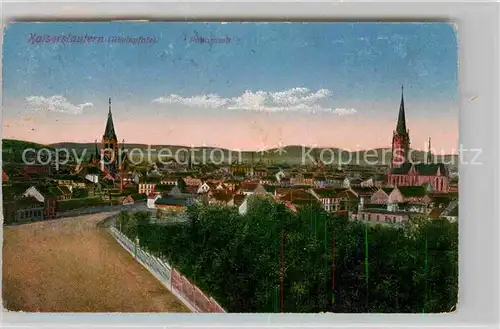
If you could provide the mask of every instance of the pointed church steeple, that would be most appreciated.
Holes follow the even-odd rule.
[[[403,86],[402,85],[401,94],[401,100],[398,118],[396,130],[393,131],[392,152],[392,168],[399,167],[406,162],[411,162],[410,147],[410,142],[409,133],[406,127],[405,109],[404,104]]]
[[[117,140],[117,139],[114,127],[112,115],[111,110],[111,98],[109,98],[109,109],[107,121],[105,131],[103,138],[104,139],[113,140]]]
[[[119,154],[119,164],[123,166],[123,165],[127,159],[127,156],[125,146],[125,141],[123,138],[122,143],[122,145],[121,150]]]
[[[101,154],[98,147],[97,140],[96,138],[95,143],[95,158],[99,160],[100,162],[101,158],[100,159],[101,155]]]
[[[431,144],[431,139],[429,136],[428,145],[427,160],[427,164],[431,164],[432,162]]]
[[[397,134],[402,135],[406,135],[407,131],[406,127],[405,110],[404,104],[403,85],[401,88],[401,100],[396,130]]]

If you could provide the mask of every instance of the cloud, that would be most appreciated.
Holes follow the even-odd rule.
[[[187,107],[202,108],[226,108],[229,110],[241,110],[263,112],[283,112],[324,113],[334,113],[340,115],[356,114],[356,109],[332,108],[323,106],[324,102],[330,97],[331,93],[328,89],[320,89],[315,92],[311,92],[308,88],[299,87],[277,92],[258,91],[254,92],[247,90],[242,94],[238,96],[229,98],[224,98],[216,94],[199,95],[188,97],[184,97],[173,94],[167,96],[154,99],[153,102],[163,104],[179,104]]]
[[[28,108],[36,111],[55,112],[73,114],[81,114],[84,108],[91,107],[94,105],[91,103],[86,103],[75,105],[70,103],[65,97],[59,95],[55,95],[47,98],[42,96],[30,96],[25,99]]]
[[[182,105],[188,107],[213,108],[219,108],[225,105],[228,100],[221,97],[215,94],[201,95],[197,95],[190,97],[184,97],[174,94],[172,94],[165,97],[160,97],[153,100],[153,102],[163,104],[177,104]]]

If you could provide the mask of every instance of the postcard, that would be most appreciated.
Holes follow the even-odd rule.
[[[3,48],[2,183],[3,246],[2,293],[3,307],[10,312],[297,313],[438,313],[455,311],[458,291],[458,103],[457,36],[453,25],[446,23],[405,23],[123,22],[17,22],[5,26]]]

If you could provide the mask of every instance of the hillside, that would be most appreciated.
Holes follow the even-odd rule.
[[[10,152],[10,150],[23,150],[27,148],[32,148],[37,150],[42,148],[46,148],[53,149],[53,147],[49,145],[45,145],[33,142],[27,141],[18,140],[10,139],[2,139],[2,151],[5,152]]]
[[[45,148],[50,150],[54,149],[50,146],[28,141],[17,140],[9,139],[2,139],[2,163],[15,162],[22,162],[22,155],[24,150],[29,149],[39,150]]]
[[[311,158],[319,158],[323,150],[322,158],[326,165],[331,164],[337,165],[340,158],[341,164],[353,164],[368,165],[372,164],[383,165],[389,165],[392,156],[390,148],[381,148],[351,152],[334,147],[316,148],[309,152],[310,148],[294,145],[290,145],[282,148],[281,153],[277,148],[273,148],[262,151],[241,151],[241,161],[249,164],[252,160],[252,154],[254,163],[261,162],[265,164],[280,164],[285,162],[289,164],[300,164],[304,158],[307,164],[311,164]],[[215,161],[220,161],[222,153],[225,164],[229,158],[229,149],[218,148],[208,147],[196,147],[194,159],[199,162],[204,159],[210,159],[210,153]],[[63,148],[74,150],[80,155],[86,149],[86,158],[95,152],[95,143],[84,143],[62,142],[46,145],[52,148]],[[166,149],[170,150],[170,154],[174,155],[181,149],[189,149],[189,146],[173,145],[163,145],[158,144],[149,146],[151,150],[151,158],[156,161],[159,150]],[[20,149],[24,147],[31,147],[37,149],[45,146],[37,143],[3,139],[4,149],[9,148]],[[456,168],[458,161],[458,155],[438,155],[434,161],[447,163]],[[126,143],[125,148],[129,150],[134,149],[141,149],[147,156],[148,145],[144,144],[130,143]],[[426,157],[426,152],[419,150],[412,150],[412,157],[415,162],[424,161]],[[178,156],[181,161],[187,161],[186,152],[179,151]],[[238,152],[233,150],[230,159],[234,162],[238,160]],[[163,159],[167,159],[168,151],[163,151]]]

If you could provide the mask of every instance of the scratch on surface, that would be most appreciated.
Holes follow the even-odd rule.
[[[473,101],[477,98],[479,97],[476,95],[472,97],[471,96],[470,101]]]

